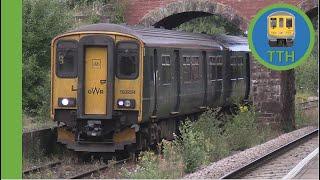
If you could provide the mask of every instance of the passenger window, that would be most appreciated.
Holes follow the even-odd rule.
[[[164,84],[170,84],[171,82],[171,77],[172,79],[171,72],[171,67],[170,56],[168,55],[162,55],[161,62],[162,68],[161,79],[161,83]]]
[[[237,77],[238,72],[237,61],[237,57],[235,56],[231,56],[231,64],[230,62],[231,68],[231,79],[236,79]]]
[[[136,43],[130,42],[121,42],[117,44],[117,73],[116,73],[118,78],[123,79],[133,79],[137,78],[138,74],[139,63],[138,62],[138,46]]]
[[[77,57],[77,42],[75,41],[59,41],[57,44],[56,66],[56,73],[58,77],[67,78],[76,77],[77,75],[77,61],[76,63]]]
[[[282,28],[284,24],[284,19],[283,18],[279,18],[279,27],[281,27]]]
[[[216,64],[215,60],[216,62],[216,57],[211,56],[210,58],[209,56],[209,64],[210,70],[209,68],[210,75],[209,73],[210,80],[215,80],[217,78],[216,73]]]
[[[194,82],[195,81],[200,79],[200,68],[199,61],[199,57],[192,57],[191,66],[191,78]]]
[[[241,78],[243,73],[243,58],[244,57],[240,56],[239,55],[237,63],[238,65],[237,72],[238,70],[237,74],[237,78]]]
[[[223,69],[222,64],[223,66],[222,61],[222,56],[218,56],[217,59],[217,69],[216,67],[217,71],[217,78],[218,80],[222,80],[223,76],[223,71],[222,67]]]
[[[191,58],[189,57],[185,57],[187,56],[183,57],[183,62],[182,64],[183,68],[182,66],[183,78],[184,82],[189,82],[191,79],[191,63],[190,65]]]
[[[286,21],[286,26],[287,28],[291,28],[292,26],[292,18],[287,18]]]
[[[270,25],[272,28],[276,28],[277,24],[277,22],[276,18],[270,18]]]

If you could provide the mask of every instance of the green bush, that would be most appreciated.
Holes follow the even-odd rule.
[[[185,165],[185,172],[188,173],[193,172],[201,165],[205,163],[207,159],[206,148],[206,143],[204,135],[202,132],[198,131],[193,127],[192,126],[192,122],[188,119],[184,122],[183,122],[179,128],[181,135],[177,140],[177,144]]]
[[[202,17],[196,18],[189,21],[180,25],[180,26],[176,28],[179,30],[190,32],[204,33],[211,34],[224,34],[237,35],[241,35],[242,33],[243,32],[239,29],[237,25],[231,23],[223,17],[215,15],[211,15],[213,16]]]
[[[312,22],[316,32],[315,33],[315,41],[312,53],[310,56],[303,64],[299,66],[295,69],[296,83],[296,88],[298,92],[298,93],[303,94],[317,95],[319,86],[318,87],[319,65],[319,49],[318,44],[317,46],[319,40],[318,33],[318,17],[312,19]]]
[[[318,69],[319,61],[316,54],[311,54],[311,55],[307,61],[302,64],[302,65],[297,67],[295,72],[296,78],[296,87],[298,92],[301,93],[306,93],[316,95],[319,87],[318,84],[318,77],[319,73]]]
[[[241,112],[233,117],[231,121],[230,121],[226,124],[225,129],[224,136],[226,137],[226,141],[229,145],[232,150],[243,150],[253,145],[258,143],[260,139],[259,134],[257,119],[257,114],[252,108],[251,110],[243,112]]]
[[[94,2],[100,3],[99,5],[113,4],[114,9],[112,12],[108,12],[112,23],[124,23],[124,12],[125,6],[124,2],[117,0],[64,0],[60,1],[44,0],[23,0],[23,22],[22,26],[23,30],[22,38],[23,54],[23,90],[22,94],[23,98],[22,103],[24,113],[37,119],[45,120],[49,118],[50,98],[50,48],[51,40],[57,35],[63,33],[72,28],[76,27],[77,25],[73,18],[75,11],[75,9],[81,7],[85,15],[88,15],[88,20],[87,24],[97,23],[100,22],[100,16],[96,14],[92,8]]]
[[[224,136],[223,135],[224,128],[223,127],[225,122],[227,121],[228,117],[223,117],[217,118],[219,117],[218,112],[220,111],[220,107],[216,109],[210,109],[202,114],[201,115],[197,121],[193,125],[196,131],[198,131],[205,135],[205,139],[206,153],[207,154],[210,161],[214,161],[219,159],[229,154],[229,150],[228,145]]]
[[[130,178],[137,179],[143,179],[158,178],[162,178],[160,177],[159,176],[159,168],[158,170],[159,164],[159,157],[154,154],[153,152],[147,151],[145,152],[141,152],[139,156],[139,162],[137,167],[136,172],[131,173],[126,173],[125,177],[126,176]]]
[[[126,6],[126,1],[116,0],[112,0],[111,3],[113,4],[114,8],[113,12],[111,14],[111,18],[110,22],[113,23],[117,24],[124,23],[125,23],[125,11],[127,4]]]
[[[60,1],[42,0],[23,0],[23,22],[22,26],[23,30],[22,35],[23,57],[23,99],[22,103],[24,112],[33,116],[44,116],[49,117],[50,91],[50,80],[49,76],[50,72],[50,45],[52,38],[70,28],[72,24],[71,21],[71,17],[67,8],[64,3]]]
[[[137,168],[134,172],[128,172],[127,170],[123,170],[123,174],[126,178],[141,179],[169,179],[178,178],[183,176],[183,164],[181,156],[178,152],[175,145],[172,142],[164,141],[162,142],[163,150],[163,155],[157,155],[150,151],[142,152],[139,156],[139,160]]]

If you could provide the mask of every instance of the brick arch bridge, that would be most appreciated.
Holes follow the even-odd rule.
[[[309,16],[313,17],[317,15],[318,0],[259,0],[255,1],[251,0],[131,0],[127,1],[126,18],[127,23],[132,25],[137,24],[141,24],[147,26],[154,26],[159,27],[161,26],[165,28],[170,29],[175,27],[194,18],[204,16],[208,16],[213,14],[221,16],[228,20],[230,22],[238,26],[242,31],[246,31],[249,22],[260,9],[271,4],[280,2],[287,3],[298,6],[306,12]]]
[[[187,21],[197,17],[213,15],[211,14],[222,16],[230,22],[238,26],[244,33],[247,29],[249,22],[260,9],[269,5],[280,2],[294,5],[305,11],[309,17],[316,17],[318,14],[318,0],[126,0],[127,4],[126,13],[126,19],[127,23],[132,25],[139,24],[147,26],[163,27],[169,29],[173,28]],[[251,71],[250,75],[251,83],[250,97],[257,110],[260,112],[260,121],[269,124],[273,124],[277,127],[281,128],[290,129],[295,128],[295,81],[294,70],[278,72],[279,71],[273,71],[262,66],[253,59],[251,62]]]

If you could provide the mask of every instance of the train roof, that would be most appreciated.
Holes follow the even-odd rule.
[[[120,33],[127,34],[134,36],[141,40],[146,46],[153,47],[171,47],[182,48],[180,47],[189,48],[212,49],[220,49],[227,48],[235,50],[247,51],[250,48],[246,48],[247,42],[246,38],[240,38],[242,37],[224,35],[216,36],[198,33],[191,33],[187,32],[170,30],[158,28],[148,27],[134,26],[104,23],[98,23],[79,27],[79,28],[69,32],[101,31],[110,32],[116,32]]]
[[[237,51],[250,52],[249,46],[248,43],[248,39],[246,37],[240,36],[222,35],[217,35],[213,37],[215,38],[214,39],[219,42],[226,48],[230,49],[232,51]]]
[[[123,25],[103,23],[95,24],[80,27],[77,29],[69,32],[97,31],[116,32],[132,35],[136,37],[146,44],[146,46],[155,47],[175,47],[179,48],[183,47],[188,48],[193,48],[216,49],[224,49],[221,45],[213,41],[211,36],[204,34],[194,33],[190,33],[178,31],[169,30],[157,28],[150,28],[134,26]]]
[[[288,12],[284,11],[277,11],[272,13],[267,17],[276,16],[293,16],[294,18],[294,15]]]

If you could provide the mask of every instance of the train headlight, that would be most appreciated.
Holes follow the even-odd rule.
[[[117,101],[118,107],[121,108],[135,108],[135,100],[131,99],[121,99]]]
[[[65,106],[67,106],[69,104],[69,100],[65,98],[61,100],[61,104]]]
[[[131,105],[131,104],[130,100],[125,100],[124,105],[126,107],[130,107]]]
[[[76,99],[74,98],[58,98],[58,105],[61,107],[75,107],[76,105]]]
[[[123,100],[119,100],[118,103],[119,106],[124,106],[124,101]]]

